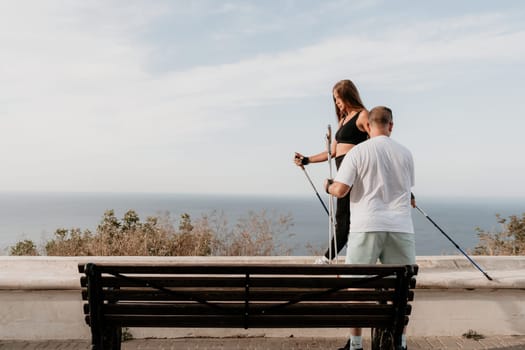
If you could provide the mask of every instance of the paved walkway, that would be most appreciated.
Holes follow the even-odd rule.
[[[347,341],[342,338],[258,338],[253,338],[196,338],[174,339],[144,339],[127,341],[123,343],[122,350],[202,350],[206,349],[215,350],[277,350],[281,349],[292,350],[324,350],[337,349]],[[525,350],[525,336],[492,336],[478,341],[461,337],[417,337],[409,338],[408,349],[415,350],[459,349],[464,350],[490,349],[509,350]],[[0,350],[55,350],[90,350],[89,341],[74,340],[68,341],[41,341],[37,342],[19,341],[0,341]],[[370,349],[369,339],[365,338],[364,343],[365,349]]]

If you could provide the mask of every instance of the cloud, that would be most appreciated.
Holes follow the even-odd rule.
[[[418,23],[391,29],[382,37],[352,36],[342,36],[329,39],[301,49],[257,57],[230,64],[216,66],[198,67],[181,72],[174,72],[165,76],[163,82],[174,96],[179,96],[188,101],[203,97],[202,103],[215,108],[247,104],[251,105],[264,104],[271,100],[304,97],[326,93],[326,89],[339,77],[352,76],[357,80],[372,85],[395,85],[405,90],[419,89],[435,76],[443,73],[448,64],[465,65],[494,62],[505,63],[522,62],[525,57],[525,47],[519,44],[525,40],[525,30],[510,32],[505,30],[505,19],[500,16],[465,17],[433,22]]]
[[[234,63],[196,67],[181,71],[168,72],[161,76],[150,75],[145,67],[149,49],[131,37],[130,32],[155,19],[161,10],[150,10],[149,14],[141,15],[145,7],[134,3],[126,7],[108,7],[101,1],[88,12],[80,6],[65,12],[72,12],[76,17],[66,19],[50,10],[47,14],[35,13],[27,19],[33,24],[32,30],[18,31],[22,25],[17,25],[13,35],[2,40],[2,46],[9,42],[3,60],[10,69],[6,71],[3,92],[16,108],[16,114],[25,116],[34,114],[33,119],[46,119],[45,123],[67,124],[71,118],[77,120],[88,119],[102,121],[84,124],[96,128],[103,124],[120,124],[126,132],[143,131],[151,121],[180,135],[202,129],[201,121],[215,116],[217,128],[231,124],[229,118],[239,119],[232,112],[244,106],[264,105],[273,101],[326,94],[327,88],[340,78],[349,77],[363,84],[378,86],[395,86],[402,89],[424,89],[430,81],[442,72],[447,64],[468,64],[491,61],[508,62],[521,62],[525,55],[525,31],[505,31],[505,18],[501,16],[471,16],[409,24],[395,28],[388,28],[382,36],[344,35],[324,40],[314,45],[274,54],[261,55]],[[75,23],[62,29],[57,23]],[[102,13],[107,13],[102,19],[94,19]],[[97,29],[101,20],[103,30]]]
[[[49,161],[56,165],[65,160],[78,163],[99,159],[106,168],[128,166],[135,161],[136,152],[151,149],[185,148],[191,140],[249,124],[246,108],[262,107],[290,99],[306,99],[329,94],[329,89],[337,80],[349,77],[362,86],[410,91],[419,91],[431,88],[445,75],[453,75],[447,70],[450,65],[467,66],[479,63],[522,64],[525,57],[525,30],[507,25],[505,14],[459,17],[420,22],[390,23],[381,33],[363,30],[326,38],[303,47],[263,54],[224,64],[211,64],[154,74],[147,69],[153,48],[140,35],[160,16],[167,16],[175,11],[166,3],[96,1],[71,3],[62,1],[28,2],[1,2],[0,41],[2,52],[0,56],[2,80],[0,86],[1,105],[0,154],[12,167],[29,172],[33,165]],[[226,15],[238,11],[257,11],[251,7],[237,9],[235,4],[214,9]],[[280,22],[275,25],[254,24],[250,31],[272,31],[284,24]],[[204,8],[203,6],[181,8],[178,15]],[[17,174],[14,170],[10,175],[13,183]],[[176,154],[184,160],[192,155]],[[206,152],[204,147],[190,152]],[[111,165],[115,158],[121,163]]]

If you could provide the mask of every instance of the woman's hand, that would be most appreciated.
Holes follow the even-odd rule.
[[[301,154],[297,152],[295,152],[294,161],[295,164],[300,167],[304,167],[303,166],[308,164],[309,162],[309,158],[304,156]]]

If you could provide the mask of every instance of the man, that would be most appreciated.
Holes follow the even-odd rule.
[[[375,264],[378,259],[384,264],[415,264],[415,249],[414,230],[411,215],[411,188],[414,184],[414,168],[412,155],[408,149],[390,138],[393,127],[392,111],[388,108],[380,106],[370,110],[368,121],[370,132],[370,139],[354,147],[345,157],[334,180],[328,179],[325,183],[326,192],[340,198],[350,191],[350,203],[351,221],[346,260],[347,264]],[[362,349],[361,328],[354,328],[350,330],[351,336],[347,344],[339,350],[355,350]],[[406,350],[406,337],[403,333],[402,346]]]

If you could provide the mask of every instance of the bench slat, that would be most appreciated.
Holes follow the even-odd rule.
[[[217,309],[206,305],[191,303],[165,303],[161,304],[157,303],[143,303],[139,304],[135,303],[125,304],[120,303],[118,304],[105,304],[103,307],[104,312],[115,314],[127,314],[142,315],[146,314],[157,315],[165,315],[191,313],[198,314],[217,314]],[[359,304],[323,303],[309,304],[305,306],[303,303],[285,306],[285,313],[294,314],[343,314],[350,313],[357,314],[368,313],[372,314],[383,313],[394,310],[392,304],[369,304],[365,305]],[[250,304],[250,309],[252,313],[257,314],[264,310],[268,314],[274,314],[279,312],[280,308],[269,308],[267,304]],[[236,303],[234,304],[221,304],[219,308],[224,309],[223,313],[234,312],[241,310],[244,312],[245,303]],[[85,303],[83,307],[84,314],[89,315],[89,304]],[[410,316],[412,307],[407,303],[405,313]]]
[[[301,303],[292,305],[282,306],[282,304],[266,303],[249,304],[249,314],[281,315],[279,314],[304,315],[344,315],[348,314],[361,315],[375,315],[386,314],[395,312],[395,307],[391,304],[378,304],[374,303],[362,304],[351,304],[331,303],[326,302],[322,303]],[[244,303],[239,302],[237,303],[225,303],[217,304],[213,307],[205,305],[193,303],[178,303],[174,304],[152,303],[134,304],[136,303],[124,304],[108,304],[103,306],[103,313],[110,315],[118,314],[123,315],[189,315],[194,314],[198,315],[229,314],[238,314],[243,315],[246,311]],[[407,312],[410,313],[410,306],[407,306]]]
[[[270,290],[264,291],[250,290],[249,295],[250,302],[261,301],[287,301],[297,299],[315,301],[368,301],[385,302],[395,300],[396,295],[394,291],[362,290],[343,290],[327,294],[321,294],[317,291],[307,292],[305,291],[301,292],[285,290]],[[117,300],[128,301],[132,300],[143,301],[149,301],[162,300],[173,301],[177,300],[186,301],[196,300],[219,301],[233,301],[244,300],[246,296],[244,291],[236,290],[194,291],[182,291],[176,295],[150,289],[148,290],[119,290],[103,291],[103,300]]]
[[[365,281],[361,278],[307,277],[290,277],[285,279],[278,277],[252,277],[249,281],[250,287],[278,287],[282,288],[286,287],[290,288],[294,287],[301,288],[343,288],[357,285],[364,288],[395,288],[396,278],[387,278],[379,280]],[[103,276],[100,281],[101,285],[111,287],[118,286],[122,287],[141,286],[147,283],[157,286],[166,287],[239,287],[244,288],[246,283],[246,278],[242,277],[202,277],[198,276],[194,277],[166,276],[161,277],[143,276],[139,276],[136,280],[113,277]],[[81,277],[81,286],[87,286],[87,277]]]
[[[254,315],[249,315],[247,324],[248,328],[290,328],[291,323],[296,328],[327,328],[340,327],[344,328],[357,327],[389,327],[393,321],[393,317],[381,315],[368,315],[364,316],[358,315],[317,315],[313,316],[307,315],[266,315],[262,316]],[[105,319],[121,327],[132,327],[136,326],[145,327],[193,327],[204,328],[208,327],[233,328],[244,328],[246,324],[244,316],[224,315],[203,315],[159,316],[107,315]]]
[[[247,274],[256,275],[269,275],[273,274],[282,275],[331,275],[335,276],[340,275],[373,275],[387,273],[391,275],[398,273],[402,274],[407,270],[407,266],[411,269],[414,269],[411,265],[361,265],[339,264],[326,265],[304,264],[186,264],[180,263],[176,264],[170,263],[150,265],[106,264],[105,263],[96,264],[97,270],[103,273],[142,274],[197,274],[210,275],[214,274],[219,275],[243,275]]]
[[[184,292],[186,296],[177,296],[154,290],[149,289],[147,290],[121,290],[107,291],[103,292],[104,300],[109,300],[114,301],[118,300],[127,301],[147,301],[164,300],[168,301],[185,300],[193,300],[188,296],[188,292]],[[342,290],[336,293],[309,299],[319,301],[323,300],[334,301],[378,301],[385,302],[394,300],[396,294],[392,291],[388,292],[380,292],[375,290],[367,291],[354,291],[350,296],[347,291]],[[198,298],[206,300],[213,300],[232,301],[244,299],[244,293],[239,291],[234,294],[233,293],[224,295],[224,291],[217,291],[214,293],[199,292],[201,293],[190,293],[194,298]],[[274,291],[273,295],[268,293],[263,298],[260,294],[255,296],[251,291],[250,300],[270,301],[281,300],[288,298],[288,300],[292,299],[299,294],[297,293],[278,291]],[[413,301],[414,297],[414,291],[409,290],[407,301]],[[87,290],[82,290],[82,300],[88,300]]]

